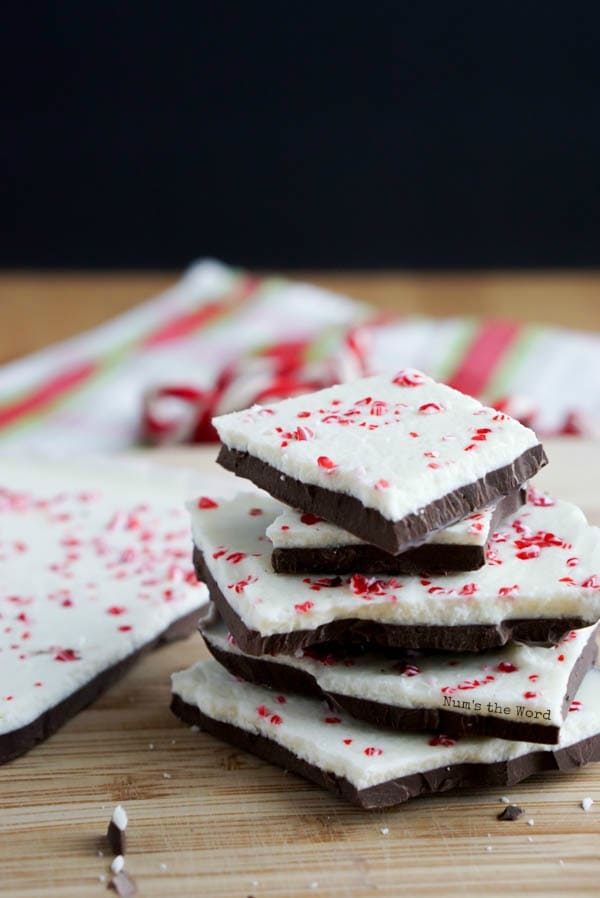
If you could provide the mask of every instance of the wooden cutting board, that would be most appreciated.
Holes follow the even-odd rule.
[[[124,803],[129,815],[127,867],[145,898],[248,898],[322,896],[503,896],[512,893],[549,896],[597,894],[600,877],[600,764],[572,774],[541,775],[506,792],[527,813],[517,822],[498,822],[500,790],[445,795],[418,800],[392,811],[359,812],[318,788],[181,725],[169,712],[169,674],[205,655],[199,636],[194,636],[148,656],[116,686],[44,744],[0,770],[0,895],[38,898],[91,898],[105,893],[109,859],[103,836],[115,803]],[[600,523],[600,450],[596,444],[570,440],[546,441],[551,463],[537,480],[556,494],[581,504],[593,522]],[[214,450],[179,450],[154,454],[164,462],[199,467],[215,485]],[[598,801],[586,814],[579,804],[586,795]]]

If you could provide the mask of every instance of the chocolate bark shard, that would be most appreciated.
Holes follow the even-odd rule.
[[[510,639],[540,644],[557,641],[566,631],[591,625],[600,618],[600,530],[589,526],[581,510],[569,503],[556,501],[532,491],[527,505],[505,521],[493,536],[486,566],[480,571],[440,577],[305,577],[281,576],[273,572],[264,528],[281,512],[281,504],[270,498],[241,494],[206,511],[190,504],[194,542],[204,550],[203,557],[196,551],[196,562],[221,613],[243,651],[250,654],[285,653],[322,641],[360,641],[401,647],[474,651],[506,643]]]
[[[0,761],[5,761],[27,749],[54,731],[119,677],[139,653],[160,642],[192,631],[198,610],[207,599],[206,589],[197,583],[192,566],[184,561],[190,538],[185,513],[179,502],[178,489],[162,479],[174,473],[152,465],[134,466],[110,460],[83,463],[5,459],[0,475],[0,530],[10,534],[10,541],[3,540],[0,589],[0,653],[3,680],[7,685],[0,699]]]
[[[125,855],[127,846],[127,839],[126,830],[128,821],[126,813],[121,805],[117,805],[114,811],[109,824],[107,832],[107,839],[110,849],[114,856]]]
[[[266,408],[259,406],[213,419],[224,447],[219,459],[223,465],[250,479],[287,503],[316,514],[392,554],[423,543],[430,534],[449,525],[517,488],[547,462],[534,431],[411,368],[396,375],[382,374],[283,401]]]
[[[361,573],[373,574],[378,573],[419,574],[425,572],[432,574],[444,574],[480,569],[485,563],[487,539],[507,516],[512,514],[525,503],[526,489],[519,489],[500,500],[493,509],[484,509],[486,532],[484,538],[478,542],[465,541],[469,527],[465,526],[463,534],[457,534],[453,541],[438,541],[443,531],[426,543],[398,555],[393,555],[365,542],[343,542],[345,536],[349,536],[348,531],[338,530],[339,544],[305,547],[301,545],[275,545],[271,557],[274,572],[294,575],[310,573],[330,574]],[[279,522],[279,517],[267,531],[274,530]],[[478,520],[473,525],[482,526]],[[301,514],[300,520],[307,516]]]
[[[0,734],[0,765],[7,762],[30,750],[40,742],[50,737],[69,720],[95,700],[122,677],[138,659],[148,652],[163,644],[185,638],[197,628],[199,612],[195,610],[174,622],[154,640],[129,655],[111,667],[104,670],[60,702],[47,710],[28,724],[17,729]]]
[[[548,461],[541,444],[537,444],[524,452],[509,465],[489,472],[485,477],[461,487],[398,521],[388,521],[379,511],[365,506],[355,497],[296,480],[247,453],[222,446],[216,462],[240,477],[249,479],[256,485],[287,504],[321,516],[388,553],[397,554],[420,545],[436,532],[449,526],[473,512],[503,497],[519,488],[521,484],[532,478]]]
[[[501,812],[497,815],[497,819],[503,821],[513,821],[519,819],[524,813],[523,809],[515,805],[509,805]]]
[[[201,552],[195,546],[193,558],[198,578],[206,583],[211,598],[241,649],[250,655],[279,654],[293,654],[297,651],[326,642],[366,643],[389,648],[479,652],[514,641],[537,645],[550,645],[557,642],[569,631],[584,628],[595,622],[580,617],[515,619],[488,625],[445,626],[388,624],[373,620],[354,618],[338,619],[309,630],[296,630],[263,636],[258,630],[248,627],[229,603],[219,588]]]
[[[298,693],[328,700],[331,704],[376,727],[387,727],[402,731],[438,730],[452,736],[477,735],[550,744],[558,744],[561,725],[582,680],[595,660],[597,627],[571,632],[563,642],[551,648],[523,649],[517,646],[509,653],[499,651],[469,658],[413,652],[400,657],[358,651],[351,653],[344,646],[322,645],[302,656],[269,655],[258,657],[243,654],[233,642],[221,620],[203,622],[200,629],[209,650],[215,659],[235,676],[278,691]],[[537,692],[529,694],[533,681]]]
[[[595,697],[600,686],[600,672],[591,670],[580,689],[581,711],[570,716],[558,746],[537,746],[525,743],[470,737],[457,741],[445,736],[375,733],[363,724],[326,714],[319,701],[282,695],[277,702],[270,691],[231,679],[215,662],[202,662],[193,668],[173,675],[172,711],[186,723],[197,726],[221,739],[313,781],[363,808],[378,808],[401,804],[411,798],[456,788],[512,785],[537,772],[555,770],[567,771],[600,758],[600,715]]]

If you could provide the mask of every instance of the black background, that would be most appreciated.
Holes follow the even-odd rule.
[[[209,254],[236,264],[269,267],[384,267],[591,266],[600,262],[600,225],[597,212],[600,158],[599,79],[599,5],[492,4],[372,2],[368,3],[94,3],[79,1],[10,7],[1,43],[7,93],[0,150],[4,185],[1,218],[0,264],[5,266],[176,267]]]

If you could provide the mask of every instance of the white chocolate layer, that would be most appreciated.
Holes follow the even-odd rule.
[[[42,459],[26,462],[3,459],[0,483],[0,735],[27,725],[100,674],[156,638],[174,622],[199,608],[206,600],[206,588],[196,582],[190,561],[190,524],[177,492],[169,487],[169,470],[151,466],[132,466],[116,463],[63,464]]]
[[[260,656],[264,661],[301,670],[312,676],[323,692],[358,698],[402,708],[424,708],[453,710],[464,715],[491,716],[522,723],[535,722],[540,725],[561,726],[563,719],[563,705],[571,672],[594,631],[594,626],[570,632],[554,647],[536,647],[512,643],[500,649],[481,653],[429,653],[413,652],[400,662],[375,653],[361,656],[329,653],[321,658],[309,649],[294,656],[276,655]],[[220,650],[238,655],[242,654],[223,622],[219,621],[202,630],[205,640]]]
[[[299,510],[286,507],[267,529],[266,534],[274,547],[283,549],[310,548],[318,549],[335,548],[351,545],[366,545],[367,543],[349,532],[314,515],[305,513]],[[492,517],[495,506],[491,506],[479,512],[475,512],[449,527],[439,531],[429,537],[426,542],[431,544],[440,545],[484,546],[488,539]]]
[[[214,661],[203,661],[191,668],[174,674],[172,678],[172,691],[187,703],[198,708],[209,717],[272,740],[308,763],[346,779],[358,789],[364,789],[399,777],[461,763],[493,763],[517,758],[528,753],[565,748],[600,732],[600,672],[595,669],[590,671],[581,685],[573,711],[567,715],[558,747],[483,737],[463,737],[456,740],[424,733],[398,733],[391,731],[373,731],[372,727],[341,713],[332,714],[320,700],[290,695],[279,695],[267,689],[237,680]]]
[[[581,510],[570,503],[549,499],[530,489],[528,503],[504,521],[501,528],[492,535],[485,566],[481,570],[428,578],[394,576],[377,578],[360,575],[337,578],[308,577],[274,574],[271,563],[271,547],[264,530],[282,513],[283,505],[269,497],[242,493],[232,500],[219,500],[215,508],[199,509],[196,503],[190,503],[193,537],[223,595],[248,628],[258,630],[263,636],[303,629],[311,629],[337,619],[361,618],[395,624],[460,626],[466,624],[496,624],[510,619],[580,617],[589,625],[600,619],[600,528],[589,526]]]
[[[390,521],[397,521],[467,484],[473,483],[490,472],[511,464],[524,452],[539,443],[534,432],[504,414],[481,405],[478,401],[436,382],[411,368],[396,375],[369,377],[264,407],[257,406],[213,419],[221,441],[229,448],[246,452],[294,479],[352,496]]]

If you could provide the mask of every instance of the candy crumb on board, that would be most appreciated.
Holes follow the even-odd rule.
[[[124,866],[124,857],[121,855],[117,855],[114,859],[111,864],[111,870],[115,875],[121,872]]]
[[[126,850],[126,830],[128,822],[127,814],[124,808],[119,803],[114,810],[107,831],[107,838],[108,844],[113,854],[118,857],[125,854]]]

